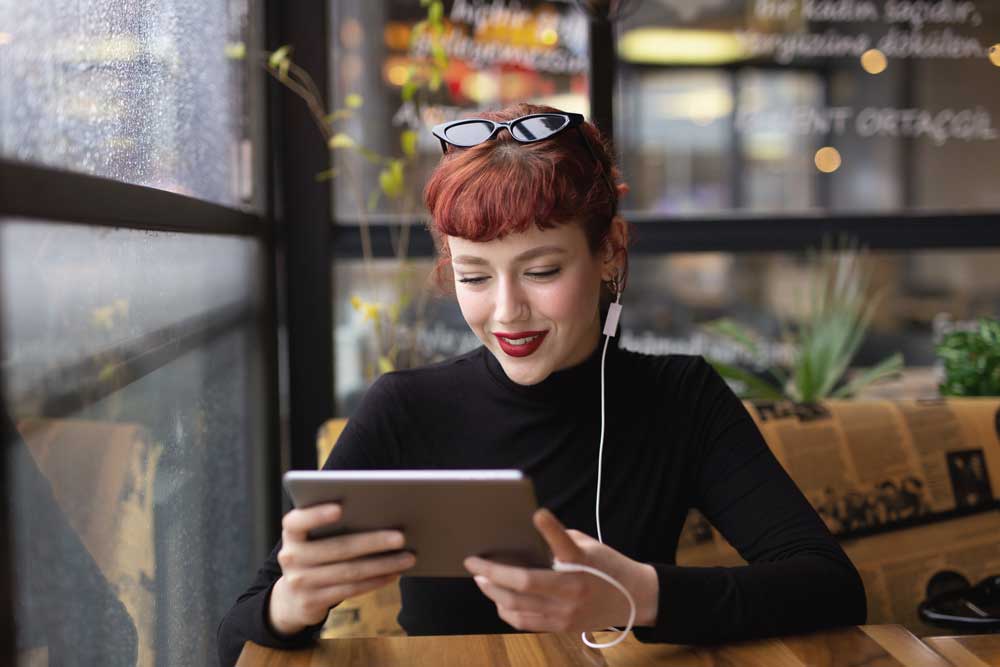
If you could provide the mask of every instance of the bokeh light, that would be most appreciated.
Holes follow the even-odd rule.
[[[383,33],[384,43],[389,49],[399,51],[406,51],[410,48],[411,29],[408,24],[401,22],[388,22],[385,27]]]
[[[842,163],[841,155],[837,149],[829,146],[821,147],[816,153],[814,159],[817,169],[824,173],[831,173],[839,169]]]
[[[542,30],[539,36],[539,40],[543,45],[550,46],[555,46],[559,40],[558,32],[552,28],[547,28]]]
[[[881,73],[887,68],[888,62],[884,53],[877,49],[869,49],[862,54],[861,59],[861,66],[867,73],[875,75]]]

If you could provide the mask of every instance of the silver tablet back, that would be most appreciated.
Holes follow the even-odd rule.
[[[326,502],[340,502],[344,513],[341,521],[315,534],[313,538],[391,528],[400,529],[406,537],[405,549],[416,553],[416,565],[405,575],[433,577],[471,577],[461,564],[467,556],[478,555],[493,560],[530,567],[549,568],[552,561],[549,549],[532,524],[532,516],[537,506],[532,482],[518,471],[484,470],[443,471],[291,471],[284,476],[284,484],[296,507],[306,507]]]

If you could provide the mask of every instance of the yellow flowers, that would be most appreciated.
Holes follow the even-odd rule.
[[[363,321],[377,321],[384,306],[375,302],[366,302],[355,294],[350,301],[352,307],[363,315]]]
[[[381,171],[379,175],[379,183],[383,193],[388,197],[392,199],[398,198],[404,190],[403,160],[393,159],[388,162],[388,166]]]
[[[236,42],[227,43],[224,48],[224,53],[227,59],[234,60],[244,60],[247,52],[246,45],[244,42],[240,41]]]
[[[281,66],[281,64],[290,58],[291,50],[291,45],[284,45],[279,48],[270,54],[268,61],[269,66],[273,68],[277,68]]]
[[[117,319],[127,317],[129,310],[129,302],[125,299],[117,299],[109,305],[94,308],[91,312],[91,321],[96,327],[110,331],[114,328]]]
[[[417,137],[417,133],[412,130],[404,130],[400,136],[400,140],[401,148],[405,156],[412,157],[416,155]]]
[[[344,133],[335,133],[328,142],[329,147],[334,149],[339,148],[353,148],[356,144],[353,138]]]
[[[271,54],[268,59],[268,66],[273,69],[277,69],[279,73],[279,78],[284,81],[287,77],[288,71],[291,65],[291,57],[292,47],[289,45],[283,45]]]
[[[392,325],[397,323],[401,306],[397,304],[393,304],[388,307],[376,302],[369,302],[354,294],[349,301],[354,309],[362,314],[364,322],[372,322],[377,349],[381,350],[383,343],[383,327],[382,316],[386,316]],[[389,350],[383,354],[379,354],[375,365],[368,368],[367,374],[370,378],[377,374],[383,374],[395,370],[395,359],[398,352],[396,345],[392,344]],[[391,325],[388,331],[392,331]]]

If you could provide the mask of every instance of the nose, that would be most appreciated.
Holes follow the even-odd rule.
[[[502,277],[498,281],[498,287],[494,307],[494,320],[498,323],[509,323],[526,320],[531,314],[524,294],[517,281]]]

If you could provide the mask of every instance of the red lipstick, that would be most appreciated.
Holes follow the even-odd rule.
[[[495,332],[494,335],[497,339],[502,350],[510,356],[517,357],[525,357],[533,353],[542,343],[548,331],[525,331],[516,333],[500,332]]]

